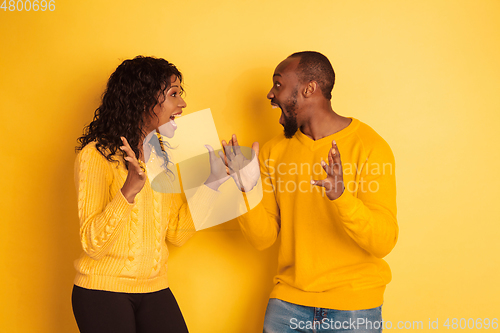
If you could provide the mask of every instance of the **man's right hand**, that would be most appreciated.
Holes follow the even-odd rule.
[[[247,159],[242,153],[235,134],[233,134],[232,138],[227,144],[225,140],[222,141],[222,145],[225,153],[225,163],[229,170],[229,174],[234,180],[239,189],[243,192],[248,192],[256,185],[260,175],[260,171],[258,158],[259,154],[259,142],[254,142],[252,146],[253,152],[251,160]]]

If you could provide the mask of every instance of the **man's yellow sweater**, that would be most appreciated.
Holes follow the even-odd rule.
[[[84,147],[77,157],[75,164],[75,180],[78,193],[78,208],[80,223],[80,237],[83,249],[81,257],[75,261],[76,275],[75,284],[84,288],[118,292],[137,293],[154,292],[168,287],[167,270],[167,260],[169,255],[166,240],[179,247],[194,234],[195,230],[192,218],[183,193],[166,194],[153,191],[148,180],[131,205],[120,192],[128,173],[121,157],[114,157],[121,162],[109,162],[95,147],[95,142]],[[216,200],[218,193],[202,185],[196,195],[196,213],[206,213]]]
[[[270,297],[305,306],[344,310],[356,310],[373,308],[381,305],[386,284],[391,280],[391,273],[388,265],[382,258],[389,253],[396,244],[397,238],[395,167],[393,154],[387,143],[371,128],[354,118],[348,127],[327,137],[315,141],[298,131],[291,139],[287,139],[281,134],[264,145],[259,156],[263,189],[263,201],[249,212],[238,219],[245,237],[258,249],[264,249],[272,245],[281,233],[277,273],[274,279],[275,286]],[[336,140],[341,155],[345,191],[337,200],[328,200],[323,188],[310,185],[311,179],[323,179],[327,176],[321,166],[322,159],[328,162],[328,152],[331,147],[332,140]]]

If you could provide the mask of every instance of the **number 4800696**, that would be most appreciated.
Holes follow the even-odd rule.
[[[1,5],[0,8],[6,11],[47,11],[45,10],[54,11],[55,9],[55,0],[24,0],[4,0]]]

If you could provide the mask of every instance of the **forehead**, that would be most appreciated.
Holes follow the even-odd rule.
[[[173,74],[170,78],[170,81],[171,85],[179,85],[180,81],[178,76],[174,75]]]
[[[287,58],[278,65],[275,70],[273,76],[273,78],[280,77],[284,79],[293,79],[297,80],[298,78],[296,73],[296,69],[298,65],[300,59],[296,58]]]

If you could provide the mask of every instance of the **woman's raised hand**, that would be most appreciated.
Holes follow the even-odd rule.
[[[223,183],[229,178],[228,171],[224,161],[224,154],[221,152],[219,152],[219,157],[217,157],[213,148],[209,145],[205,145],[209,152],[211,172],[205,183],[209,187],[214,190],[218,190],[219,186]]]
[[[141,163],[136,157],[134,152],[124,137],[121,137],[123,144],[124,145],[119,148],[124,151],[126,155],[124,158],[128,163],[128,174],[124,184],[121,190],[122,193],[129,203],[133,203],[136,195],[140,192],[144,185],[146,180],[146,174],[144,169]]]

